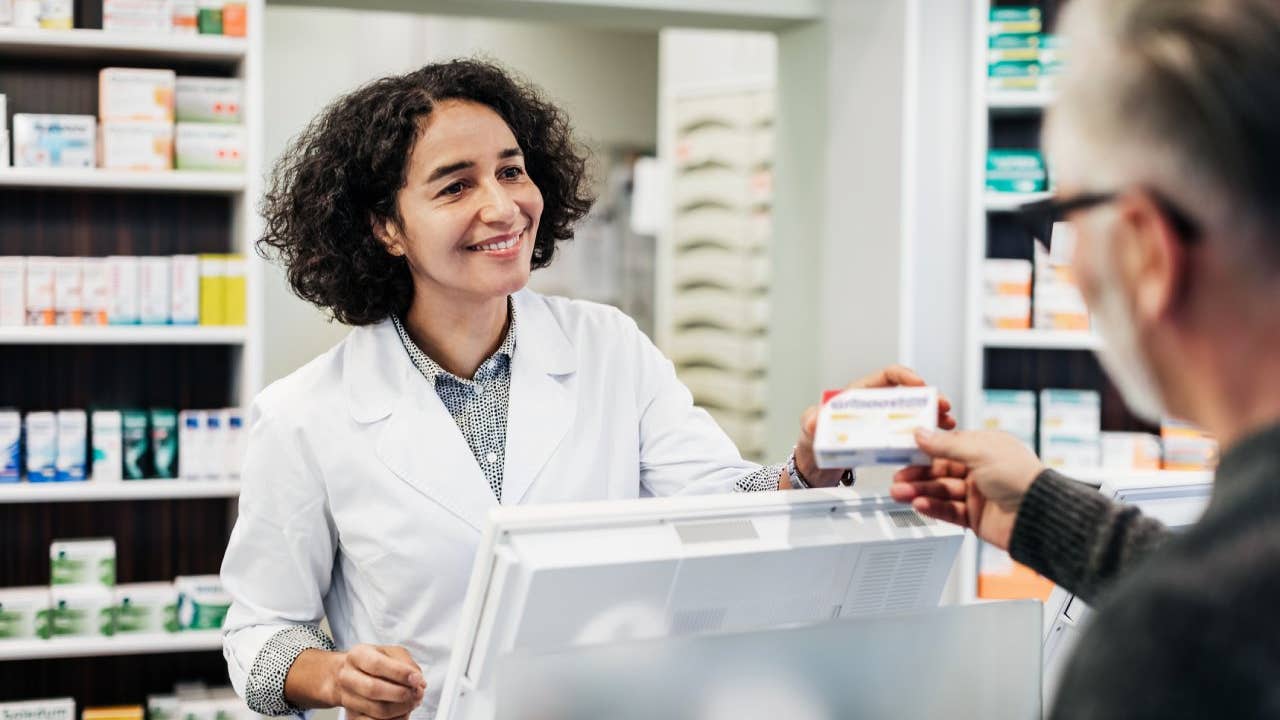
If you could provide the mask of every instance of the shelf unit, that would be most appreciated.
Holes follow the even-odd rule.
[[[0,406],[31,410],[107,407],[159,407],[186,408],[247,407],[262,385],[263,312],[261,291],[264,268],[252,245],[262,230],[256,204],[262,193],[264,0],[247,0],[248,36],[243,38],[116,33],[90,27],[64,31],[0,28],[0,92],[8,96],[8,112],[97,114],[97,72],[104,67],[171,68],[181,75],[236,77],[244,82],[243,122],[248,146],[244,172],[151,172],[0,167],[0,255],[94,256],[232,252],[245,256],[247,323],[242,327],[172,326],[50,327],[0,327]],[[0,561],[0,587],[48,584],[48,542],[53,538],[116,537],[119,582],[170,581],[174,576],[217,573],[234,518],[238,481],[141,480],[110,483],[90,481],[70,483],[20,483],[0,485],[0,544],[8,551]],[[170,691],[175,680],[227,683],[219,630],[157,635],[0,641],[8,686],[28,697],[73,696],[81,706],[137,702],[148,694]],[[100,25],[100,1],[74,0],[77,24]],[[120,679],[113,685],[94,681],[98,675]]]
[[[157,479],[114,482],[85,481],[81,482],[16,483],[0,484],[0,504],[88,502],[229,498],[238,497],[240,486],[239,481],[219,480],[215,481],[193,480],[161,480]]]
[[[110,637],[58,638],[46,640],[0,640],[0,661],[20,661],[150,654],[217,651],[222,648],[222,633],[218,630],[204,631],[188,631],[166,634],[141,634],[134,636],[123,635]]]
[[[21,188],[77,189],[109,191],[159,191],[171,194],[212,194],[234,196],[244,192],[247,178],[241,173],[182,171],[154,172],[112,170],[98,168],[83,169],[4,167],[0,171],[0,187]]]
[[[1018,232],[1008,215],[1022,205],[1049,197],[1049,193],[988,193],[985,184],[986,154],[990,146],[1002,146],[997,133],[1008,132],[1020,143],[1033,136],[1055,94],[1044,91],[987,91],[988,19],[992,4],[1011,4],[1002,0],[982,0],[974,4],[970,30],[972,39],[972,86],[970,114],[970,181],[966,276],[966,315],[962,428],[976,428],[980,424],[983,388],[994,387],[1036,390],[1046,387],[1090,388],[1102,393],[1104,429],[1137,429],[1140,423],[1129,414],[1092,355],[1102,344],[1096,333],[1084,331],[996,330],[985,327],[982,316],[983,263],[994,245],[1000,254],[1009,250],[1010,233]],[[1161,471],[1118,471],[1102,468],[1067,468],[1061,472],[1082,482],[1099,486],[1111,478],[1203,478],[1205,474]],[[959,563],[960,601],[973,602],[977,597],[978,544],[971,534],[966,539]],[[1030,259],[1031,237],[1026,234],[1026,259]]]
[[[249,329],[242,327],[160,326],[55,327],[27,326],[23,327],[0,327],[0,345],[244,345],[249,337]]]

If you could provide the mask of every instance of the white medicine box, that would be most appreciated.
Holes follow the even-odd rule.
[[[937,429],[938,393],[934,387],[895,387],[871,389],[852,389],[828,392],[820,409],[813,447],[819,468],[852,468],[867,465],[927,465],[930,459],[919,450],[915,438],[916,429]]]

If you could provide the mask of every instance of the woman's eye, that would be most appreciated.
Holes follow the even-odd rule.
[[[519,178],[524,175],[524,171],[521,167],[513,166],[503,169],[500,174],[502,178],[510,180]]]
[[[441,195],[456,195],[461,193],[464,188],[464,184],[461,182],[456,182],[446,187],[441,191]]]

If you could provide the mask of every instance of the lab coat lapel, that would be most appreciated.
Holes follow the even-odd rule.
[[[526,290],[514,296],[516,315],[516,345],[511,369],[512,376],[502,497],[504,506],[520,503],[542,469],[563,442],[574,420],[577,405],[575,376],[576,354],[563,330],[541,297]]]
[[[402,481],[442,506],[477,530],[483,529],[488,512],[497,502],[459,429],[433,388],[412,364],[392,324],[388,321],[375,326],[357,329],[345,359],[344,380],[353,417],[359,422],[380,422],[384,426],[377,435],[375,452],[380,461]]]

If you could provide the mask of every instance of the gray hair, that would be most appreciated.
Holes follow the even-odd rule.
[[[1140,183],[1161,191],[1226,244],[1222,249],[1257,268],[1263,255],[1269,270],[1280,270],[1280,0],[1075,0],[1066,7],[1063,23],[1069,40],[1070,65],[1058,104],[1047,120],[1046,141],[1056,163],[1075,181],[1102,185],[1089,190],[1113,190]],[[1253,244],[1236,242],[1239,235],[1256,240]]]

